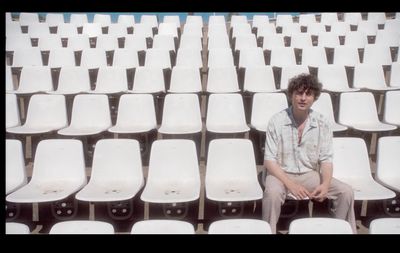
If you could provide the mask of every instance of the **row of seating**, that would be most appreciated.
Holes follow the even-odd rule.
[[[352,234],[351,228],[347,221],[330,218],[303,218],[293,220],[290,224],[288,234]],[[212,222],[209,227],[208,234],[271,234],[270,226],[267,222],[255,219],[226,219]],[[133,234],[195,234],[196,232],[192,224],[184,221],[174,220],[146,220],[139,221],[132,226],[130,233]],[[50,234],[115,234],[112,224],[100,221],[65,221],[54,224],[49,233]],[[400,218],[379,218],[372,221],[369,230],[369,234],[400,234]],[[29,227],[20,223],[6,222],[6,234],[30,234]]]
[[[332,13],[305,13],[299,14],[297,18],[293,15],[277,13],[274,21],[279,26],[292,23],[298,23],[304,25],[315,23],[331,24],[337,22],[343,21],[353,25],[364,20],[375,21],[381,24],[390,19],[386,13],[382,12],[371,12],[363,14],[359,12]],[[12,14],[8,12],[6,15],[6,22],[13,22],[18,21],[23,25],[34,23],[45,22],[52,25],[66,22],[63,13],[47,13],[44,18],[36,13],[26,13]],[[70,17],[69,23],[80,25],[90,22],[86,13],[72,13]],[[104,25],[112,24],[111,17],[109,14],[105,14],[95,13],[92,22]],[[136,23],[135,15],[127,14],[119,14],[117,23],[132,25]],[[151,15],[145,14],[140,16],[140,23],[148,23],[157,27],[159,21],[157,15]],[[263,14],[255,14],[252,18],[251,22],[256,25],[260,23],[268,23],[274,20],[267,15]],[[239,23],[246,23],[250,21],[245,15],[231,15],[229,23],[234,25]],[[226,23],[226,19],[224,15],[209,15],[208,24],[219,23]],[[203,24],[203,20],[202,16],[190,15],[186,15],[186,23],[194,23]],[[180,17],[176,15],[164,15],[163,22],[171,22],[179,25],[181,22]],[[395,13],[394,18],[399,20],[399,13]]]
[[[52,212],[56,220],[76,212],[76,206],[68,204],[66,199],[71,198],[97,205],[105,202],[128,201],[140,196],[141,201],[163,206],[152,207],[159,211],[164,210],[165,217],[179,217],[196,223],[199,210],[196,206],[193,216],[189,216],[188,205],[198,203],[200,196],[200,177],[195,145],[193,141],[180,139],[158,140],[152,143],[148,173],[145,183],[142,168],[138,141],[130,139],[101,139],[96,144],[89,182],[86,177],[82,141],[67,139],[54,139],[44,140],[39,143],[33,166],[32,177],[29,182],[26,176],[21,142],[7,139],[6,144],[6,200],[8,204],[13,203],[21,204],[59,202],[59,208]],[[244,215],[244,210],[232,204],[251,201],[259,201],[262,197],[262,188],[258,181],[252,141],[242,139],[214,139],[210,144],[205,177],[205,200],[220,203],[227,203],[227,207],[220,207],[219,215],[226,218],[230,215]],[[376,179],[372,177],[366,145],[362,138],[338,137],[333,138],[334,160],[334,177],[352,186],[356,201],[365,200],[369,201],[391,199],[400,191],[400,175],[396,167],[400,162],[396,152],[400,147],[400,136],[380,137],[378,141]],[[7,209],[8,218],[16,218],[13,209]],[[208,211],[205,206],[205,218],[210,219]],[[133,214],[125,209],[124,215]],[[150,207],[150,220],[154,210]],[[136,208],[134,212],[144,212]]]

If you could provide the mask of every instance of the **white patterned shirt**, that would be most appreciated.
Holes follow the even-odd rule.
[[[269,160],[276,161],[285,172],[298,174],[308,172],[312,170],[319,170],[319,164],[322,162],[332,162],[333,155],[332,140],[333,136],[329,122],[323,115],[311,109],[303,131],[300,144],[298,144],[298,130],[297,125],[293,117],[292,106],[274,115],[270,120],[267,127],[265,146],[264,160]]]

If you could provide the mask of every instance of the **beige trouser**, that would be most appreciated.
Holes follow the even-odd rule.
[[[276,227],[281,211],[281,207],[285,201],[288,192],[283,183],[277,178],[271,175],[267,175],[265,181],[265,188],[262,203],[262,218],[270,224],[272,233],[276,234]],[[354,196],[352,188],[348,185],[332,177],[330,188],[329,186],[327,197],[333,201],[333,211],[336,218],[344,219],[350,223],[354,233],[357,233],[354,210]],[[311,193],[321,182],[320,174],[316,170],[302,174],[293,174],[285,173],[289,178],[295,182],[302,185]]]

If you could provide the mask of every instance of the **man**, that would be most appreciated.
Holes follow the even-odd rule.
[[[285,202],[286,196],[290,193],[297,199],[313,199],[321,202],[327,198],[333,199],[335,217],[349,221],[354,233],[357,233],[354,212],[354,197],[352,187],[332,177],[333,168],[332,163],[333,152],[332,147],[332,132],[328,120],[322,115],[309,108],[319,97],[322,87],[317,78],[308,74],[302,74],[290,80],[288,87],[288,97],[291,103],[290,107],[274,115],[269,122],[266,133],[264,165],[267,170],[262,208],[263,219],[271,225],[272,232],[276,234],[276,226],[281,210],[281,206]]]

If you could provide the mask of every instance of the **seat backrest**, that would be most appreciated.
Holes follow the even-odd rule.
[[[365,32],[361,31],[351,31],[346,33],[345,38],[344,45],[347,46],[352,46],[358,48],[363,48],[368,44],[368,40],[367,35]]]
[[[271,234],[271,228],[268,222],[263,220],[255,219],[249,219],[241,218],[239,219],[229,219],[214,221],[209,226],[208,234]]]
[[[323,12],[325,13],[321,13],[321,17],[320,22],[321,23],[325,25],[330,25],[334,23],[339,21],[338,16],[336,12]]]
[[[373,179],[371,173],[368,154],[367,148],[366,144],[364,140],[360,138],[348,137],[333,137],[333,151],[335,155],[333,157],[333,177],[340,180],[343,179],[351,180],[352,179]]]
[[[68,124],[67,114],[66,103],[64,95],[35,94],[31,98],[29,102],[26,119],[24,126],[34,128],[48,127],[54,129],[52,130],[57,130],[67,126]]]
[[[383,117],[383,121],[390,124],[394,124],[395,125],[400,126],[400,115],[399,111],[400,105],[400,90],[397,90],[393,91],[387,91],[385,95],[384,112]]]
[[[200,106],[199,102],[198,95],[194,94],[167,94],[165,98],[162,117],[162,122],[159,131],[162,132],[166,130],[169,133],[189,133],[186,131],[195,132],[201,132],[202,126]]]
[[[379,122],[377,111],[374,98],[372,92],[359,92],[355,93],[351,92],[349,93],[341,93],[340,96],[339,117],[338,119],[339,123],[350,126],[354,124],[366,124]]]
[[[283,26],[288,24],[292,24],[293,23],[293,19],[292,15],[288,14],[278,14],[276,17],[276,23],[275,21],[276,26]]]
[[[207,92],[216,93],[226,93],[235,92],[239,91],[239,88],[237,75],[236,68],[232,66],[233,67],[210,67],[209,70],[207,82],[207,86],[206,90]]]
[[[257,130],[265,132],[267,128],[270,118],[275,114],[287,108],[288,106],[286,95],[282,93],[255,93],[253,99],[251,119],[250,123],[252,127],[256,128]],[[268,110],[265,109],[268,108]]]
[[[321,65],[318,69],[318,78],[321,83],[323,85],[322,89],[330,91],[331,90],[348,89],[349,87],[346,71],[345,67],[343,65],[339,64],[329,64],[327,65]]]
[[[226,49],[226,48],[230,49],[230,47],[229,36],[223,31],[217,31],[219,32],[215,32],[211,37],[211,34],[208,38],[207,48],[210,50],[217,49]]]
[[[60,36],[56,34],[51,34],[47,35],[38,37],[38,47],[39,47],[41,51],[49,51],[53,49],[58,49],[62,48],[62,43],[61,36]]]
[[[325,47],[332,48],[338,46],[340,46],[340,41],[339,36],[337,33],[333,32],[323,32],[318,34],[318,46],[321,47]]]
[[[32,93],[39,92],[52,91],[54,90],[52,80],[51,71],[49,67],[41,66],[32,66],[28,67],[24,67],[21,71],[19,86],[17,90],[19,92]]]
[[[400,150],[400,136],[385,136],[378,139],[377,151],[376,170],[376,177],[380,182],[385,183],[393,182],[398,181],[397,185],[390,186],[388,187],[393,188],[398,191],[400,190],[398,187],[400,186],[400,171],[397,164],[400,164],[400,157],[398,154],[398,150]]]
[[[161,92],[165,92],[165,84],[163,72],[162,68],[158,67],[137,67],[135,73],[133,84],[133,88],[132,91],[139,93],[148,93]]]
[[[263,66],[257,65],[259,66],[247,66],[245,70],[245,72],[243,88],[244,91],[257,92],[271,92],[276,90],[275,80],[274,77],[273,70],[271,66]]]
[[[46,16],[46,22],[50,27],[59,26],[59,24],[65,23],[64,16],[62,13],[47,13]]]
[[[6,66],[5,73],[6,71],[6,85],[5,83],[6,88],[6,92],[10,91],[14,91],[15,90],[14,85],[12,71],[10,66]]]
[[[111,24],[111,16],[108,14],[101,14],[97,13],[94,15],[93,22],[94,23],[99,23],[102,27],[103,25],[103,27],[108,25]]]
[[[76,66],[76,62],[75,55],[74,51],[70,48],[56,48],[58,49],[54,49],[50,50],[49,54],[48,65],[49,67],[54,68],[72,67]]]
[[[201,51],[199,49],[185,48],[180,48],[177,54],[176,62],[176,66],[173,68],[180,67],[189,67],[202,68],[203,66]]]
[[[118,37],[114,35],[108,34],[101,34],[103,35],[98,35],[96,38],[96,48],[102,49],[106,51],[114,51],[114,50],[119,48],[119,46]]]
[[[150,24],[144,23],[138,23],[134,24],[134,29],[133,34],[139,36],[141,36],[147,38],[153,38],[153,33],[152,26]]]
[[[76,24],[66,23],[60,23],[62,24],[58,24],[57,29],[57,33],[60,37],[64,38],[72,36],[76,36],[78,35],[78,31],[77,26]]]
[[[82,33],[83,35],[87,35],[89,37],[96,37],[102,34],[102,25],[99,23],[84,23],[83,26]]]
[[[157,140],[153,142],[151,149],[148,175],[147,180],[147,184],[151,184],[155,182],[170,182],[179,181],[183,180],[188,184],[195,184],[200,192],[200,178],[196,147],[194,141],[183,139],[166,139],[164,140]]]
[[[31,38],[37,38],[42,36],[46,36],[50,35],[50,31],[49,26],[47,23],[32,23],[34,24],[29,24],[28,29],[28,33]]]
[[[209,50],[208,61],[208,67],[233,67],[234,65],[234,61],[231,49],[229,48],[214,48],[216,49],[211,49]]]
[[[378,30],[377,33],[375,41],[376,46],[377,45],[381,45],[385,46],[398,47],[398,46],[400,43],[400,34],[398,31],[400,28],[400,21],[399,23],[399,27],[397,31],[389,30],[391,29],[383,30]]]
[[[317,47],[304,47],[302,51],[302,57],[301,64],[313,67],[319,67],[319,66],[328,64],[327,56],[326,53],[325,48],[319,46]]]
[[[261,15],[255,14],[257,15],[253,15],[252,24],[252,28],[257,27],[257,28],[262,26],[266,24],[269,24],[269,16],[267,15]]]
[[[114,36],[118,38],[120,38],[125,37],[128,33],[127,27],[133,26],[133,22],[132,24],[126,23],[112,23],[108,25],[108,33],[106,34]]]
[[[27,183],[27,176],[25,166],[23,147],[21,141],[14,139],[6,139],[6,195],[16,190]]]
[[[290,47],[276,47],[271,50],[270,66],[274,66],[281,67],[287,65],[296,65],[296,59],[294,49]]]
[[[214,139],[209,143],[207,167],[205,180],[206,186],[209,184],[222,179],[225,181],[240,182],[245,182],[257,185],[258,184],[257,175],[257,170],[256,166],[253,146],[251,141],[247,139]]]
[[[291,222],[289,226],[289,234],[353,234],[353,232],[350,223],[344,220],[340,219],[332,218],[313,217],[307,218],[296,219]]]
[[[301,26],[308,26],[310,24],[317,23],[316,17],[314,13],[302,13],[304,14],[299,14],[299,19],[298,21]]]
[[[379,44],[367,44],[369,45],[365,45],[364,52],[363,63],[370,64],[392,65],[392,59],[390,49],[390,47],[385,45]]]
[[[163,22],[159,24],[158,31],[158,35],[167,35],[172,36],[177,38],[178,36],[178,32],[176,23],[167,23]]]
[[[43,66],[42,57],[40,49],[36,47],[31,47],[33,48],[27,48],[14,50],[12,65],[14,67],[19,67],[38,66]]]
[[[381,64],[371,63],[368,64],[366,63],[362,64],[355,65],[354,74],[353,86],[356,88],[378,88],[387,87],[386,83],[383,69]]]
[[[279,47],[285,47],[285,43],[284,36],[281,34],[273,34],[269,35],[261,33],[261,34],[258,35],[258,37],[263,37],[263,49],[266,50],[264,49],[272,50]]]
[[[350,28],[350,24],[346,23],[348,22],[343,22],[342,21],[338,22],[335,22],[331,24],[331,33],[335,33],[339,36],[345,36],[345,34],[351,30]]]
[[[182,35],[184,35],[197,36],[202,38],[203,36],[203,25],[199,23],[186,23],[183,28],[183,32]],[[182,41],[182,36],[181,39]]]
[[[334,48],[333,64],[337,65],[341,65],[354,67],[356,65],[360,64],[360,59],[359,55],[358,50],[356,47],[352,46],[339,46]]]
[[[203,20],[202,16],[192,15],[188,15],[186,18],[186,23],[184,24],[193,24],[191,23],[200,24],[202,27],[203,25]]]
[[[57,91],[65,94],[85,92],[90,90],[90,81],[89,72],[87,68],[74,66],[70,67],[66,66],[61,68],[59,76],[59,80],[58,84]]]
[[[319,97],[313,104],[311,108],[316,111],[320,113],[325,116],[325,117],[331,124],[331,125],[335,122],[333,106],[332,105],[332,101],[330,96],[329,93],[323,92],[322,92]]]
[[[159,49],[163,49],[175,51],[175,43],[174,38],[172,35],[168,34],[156,34],[153,39],[153,47],[151,48]]]
[[[39,142],[35,155],[32,176],[30,183],[40,185],[43,183],[47,184],[53,181],[64,182],[74,182],[82,186],[87,183],[85,168],[84,154],[82,142],[80,140],[68,139],[47,139]]]
[[[23,26],[27,26],[33,23],[38,23],[40,22],[38,13],[34,13],[22,12],[19,15],[19,21],[22,27]]]
[[[173,68],[171,75],[171,82],[169,92],[185,93],[188,92],[200,92],[202,89],[201,78],[199,69],[195,67],[185,66],[177,66]]]
[[[392,63],[391,67],[390,80],[389,85],[392,87],[400,87],[400,62],[395,62],[397,63]]]
[[[123,94],[120,98],[118,109],[118,113],[116,123],[116,125],[123,127],[129,127],[138,125],[141,126],[148,126],[149,129],[155,129],[157,126],[156,119],[156,115],[153,97],[151,94]]]
[[[125,36],[124,48],[129,49],[134,49],[138,51],[145,50],[147,49],[146,38],[145,36],[139,35],[134,34],[134,35],[129,34]]]
[[[131,234],[195,234],[195,230],[193,225],[187,221],[177,220],[161,220],[153,219],[151,220],[145,220],[136,222],[132,227]]]
[[[199,51],[202,50],[202,37],[196,34],[184,33],[186,32],[184,32],[181,37],[180,41],[179,50],[184,49],[195,49]],[[179,51],[178,52],[179,54]]]
[[[375,36],[378,30],[378,22],[374,20],[362,20],[361,22],[360,20],[357,26],[357,31],[361,31],[365,33],[368,36]]]
[[[149,67],[156,67],[165,68],[172,68],[171,58],[170,55],[170,51],[167,49],[160,49],[152,48],[146,50],[146,53],[144,66]]]
[[[157,28],[158,26],[158,20],[156,15],[142,15],[140,19],[140,23],[148,25],[152,27],[153,28]]]
[[[101,221],[87,220],[70,220],[66,221],[59,222],[53,225],[50,230],[48,234],[114,234],[114,227],[109,223]]]
[[[377,218],[371,221],[369,229],[369,234],[387,234],[385,235],[392,234],[400,234],[400,218],[394,217],[392,218]]]
[[[95,181],[99,183],[113,181],[120,181],[127,185],[143,185],[144,183],[139,143],[137,140],[131,139],[101,139],[96,144],[93,157],[93,162],[91,176],[91,181]]]
[[[103,67],[107,66],[107,58],[105,50],[101,48],[90,48],[86,49],[83,49],[82,52],[80,66],[81,66],[89,68],[96,68]]]
[[[291,41],[290,46],[293,48],[297,48],[312,47],[313,45],[312,39],[310,34],[304,33],[294,33],[292,34],[291,35]]]
[[[111,120],[109,103],[107,95],[102,94],[96,95],[80,94],[75,96],[73,103],[71,121],[70,126],[77,128],[89,128],[94,126],[98,127],[102,127],[106,129],[111,127]]]
[[[257,42],[255,34],[251,33],[250,34],[244,35],[238,35],[235,37],[235,41],[234,50],[237,51],[235,50],[250,49],[257,48]]]
[[[139,66],[139,62],[138,51],[134,48],[119,48],[114,50],[113,61],[113,62],[112,66],[116,67],[131,68],[135,68]]]
[[[165,15],[163,19],[163,23],[172,23],[177,27],[175,28],[180,28],[180,17],[177,15]],[[161,24],[160,25],[161,27]]]
[[[231,128],[235,128],[239,126],[247,126],[245,116],[243,101],[241,94],[231,93],[233,94],[210,94],[209,98],[207,110],[206,126],[209,131],[210,126],[212,130],[215,127],[222,128],[226,128],[226,131],[229,132]]]
[[[87,14],[83,13],[72,13],[70,17],[70,23],[75,24],[78,26],[83,26],[83,24],[88,23],[88,19]]]
[[[135,18],[135,16],[134,15],[124,14],[119,14],[118,17],[117,23],[122,24],[129,25],[127,26],[132,26],[136,23]]]
[[[90,49],[90,41],[88,35],[80,34],[79,35],[73,36],[69,36],[68,38],[67,47],[72,49],[75,51],[80,51]]]
[[[345,12],[344,15],[344,22],[351,25],[357,25],[359,21],[363,20],[362,19],[362,14],[359,12]]]
[[[7,93],[6,96],[6,128],[13,127],[21,125],[21,123],[19,109],[17,97],[15,94],[11,94]]]
[[[255,47],[251,48],[244,48],[240,50],[239,61],[238,67],[243,67],[245,68],[255,66],[265,66],[265,60],[264,53],[261,47]],[[237,39],[239,38],[238,36]]]
[[[111,66],[109,67],[100,67],[98,73],[95,91],[100,92],[109,93],[120,92],[124,92],[128,90],[128,85],[126,69],[122,67]]]
[[[26,224],[14,222],[6,222],[5,230],[5,234],[30,234],[30,230],[28,226]]]

